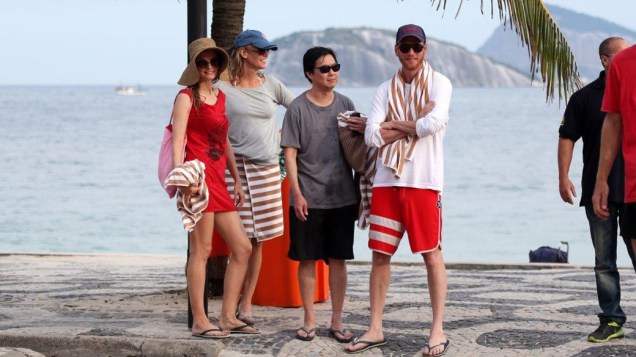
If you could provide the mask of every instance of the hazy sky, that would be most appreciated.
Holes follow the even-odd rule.
[[[185,66],[187,33],[187,0],[2,0],[0,6],[0,85],[15,84],[114,84],[125,83],[149,85],[156,84],[174,84]],[[482,15],[479,10],[480,0],[465,1],[459,17],[454,19],[459,0],[450,0],[445,14],[432,8],[429,0],[324,0],[318,1],[296,0],[247,0],[244,28],[263,30],[270,40],[301,30],[319,30],[329,27],[350,27],[363,26],[392,29],[406,23],[418,23],[424,28],[428,36],[462,45],[470,50],[476,50],[500,23],[498,19],[491,19],[489,13]],[[636,1],[632,0],[549,0],[548,3],[613,21],[635,31]],[[211,0],[207,11],[211,11]]]

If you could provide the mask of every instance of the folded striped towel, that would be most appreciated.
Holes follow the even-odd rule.
[[[359,186],[361,197],[359,209],[359,216],[357,226],[361,229],[365,230],[370,224],[369,220],[372,195],[373,184],[376,171],[376,162],[378,154],[378,149],[374,147],[368,147],[364,168],[364,173],[361,174]]]
[[[165,182],[165,186],[179,186],[186,187],[194,185],[199,187],[199,190],[194,194],[187,196],[178,191],[176,197],[177,209],[181,214],[184,227],[190,233],[198,221],[203,216],[203,211],[207,208],[209,200],[209,194],[207,186],[205,182],[205,164],[197,160],[191,160],[177,166],[170,172]]]
[[[376,171],[376,162],[378,154],[378,149],[374,147],[370,147],[366,145],[363,134],[350,130],[348,126],[348,121],[352,112],[345,112],[337,115],[338,121],[338,131],[340,143],[346,160],[355,172],[360,175],[359,187],[360,195],[360,203],[358,211],[358,221],[357,226],[361,229],[366,229],[370,225],[369,220],[373,183]],[[365,114],[361,114],[361,117],[366,118]]]

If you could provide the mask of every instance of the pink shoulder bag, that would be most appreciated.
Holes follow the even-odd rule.
[[[169,174],[174,168],[172,160],[173,151],[172,117],[170,123],[164,128],[164,134],[159,154],[158,165],[158,178],[161,185],[168,194],[169,198],[173,198],[176,194],[177,188],[176,186],[166,186],[165,182]],[[183,146],[183,158],[185,158],[185,147],[187,140],[185,136]]]
[[[159,154],[158,163],[158,178],[161,185],[168,194],[169,198],[173,198],[175,195],[177,190],[177,186],[166,186],[165,182],[169,174],[174,168],[172,161],[173,146],[172,139],[173,138],[172,131],[172,115],[169,124],[165,127],[164,134]],[[183,147],[183,160],[185,160],[185,149],[187,141],[187,134],[184,138]]]

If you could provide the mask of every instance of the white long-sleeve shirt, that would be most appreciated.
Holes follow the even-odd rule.
[[[448,78],[441,74],[436,72],[433,78],[429,93],[430,100],[436,102],[433,110],[423,118],[419,118],[416,122],[416,132],[419,138],[414,151],[413,160],[405,162],[403,173],[400,178],[395,177],[391,169],[383,165],[378,159],[373,187],[390,187],[395,186],[435,190],[441,192],[443,188],[443,171],[444,167],[443,154],[443,140],[449,117],[449,109],[452,90],[452,85]],[[379,86],[372,101],[371,111],[368,116],[365,132],[365,141],[368,146],[382,147],[385,143],[380,134],[380,124],[385,121],[388,111],[388,105],[391,83],[390,79]],[[410,85],[406,85],[406,91],[410,91]]]

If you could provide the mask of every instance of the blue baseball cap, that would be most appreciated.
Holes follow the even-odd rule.
[[[426,36],[423,29],[420,26],[412,24],[408,24],[400,27],[397,32],[396,37],[396,43],[400,43],[401,40],[406,37],[411,36],[416,38],[422,42],[426,44]]]
[[[238,48],[246,46],[251,45],[259,49],[271,50],[275,51],[279,48],[267,40],[265,36],[262,32],[255,30],[245,30],[237,35],[234,41],[233,48]]]

